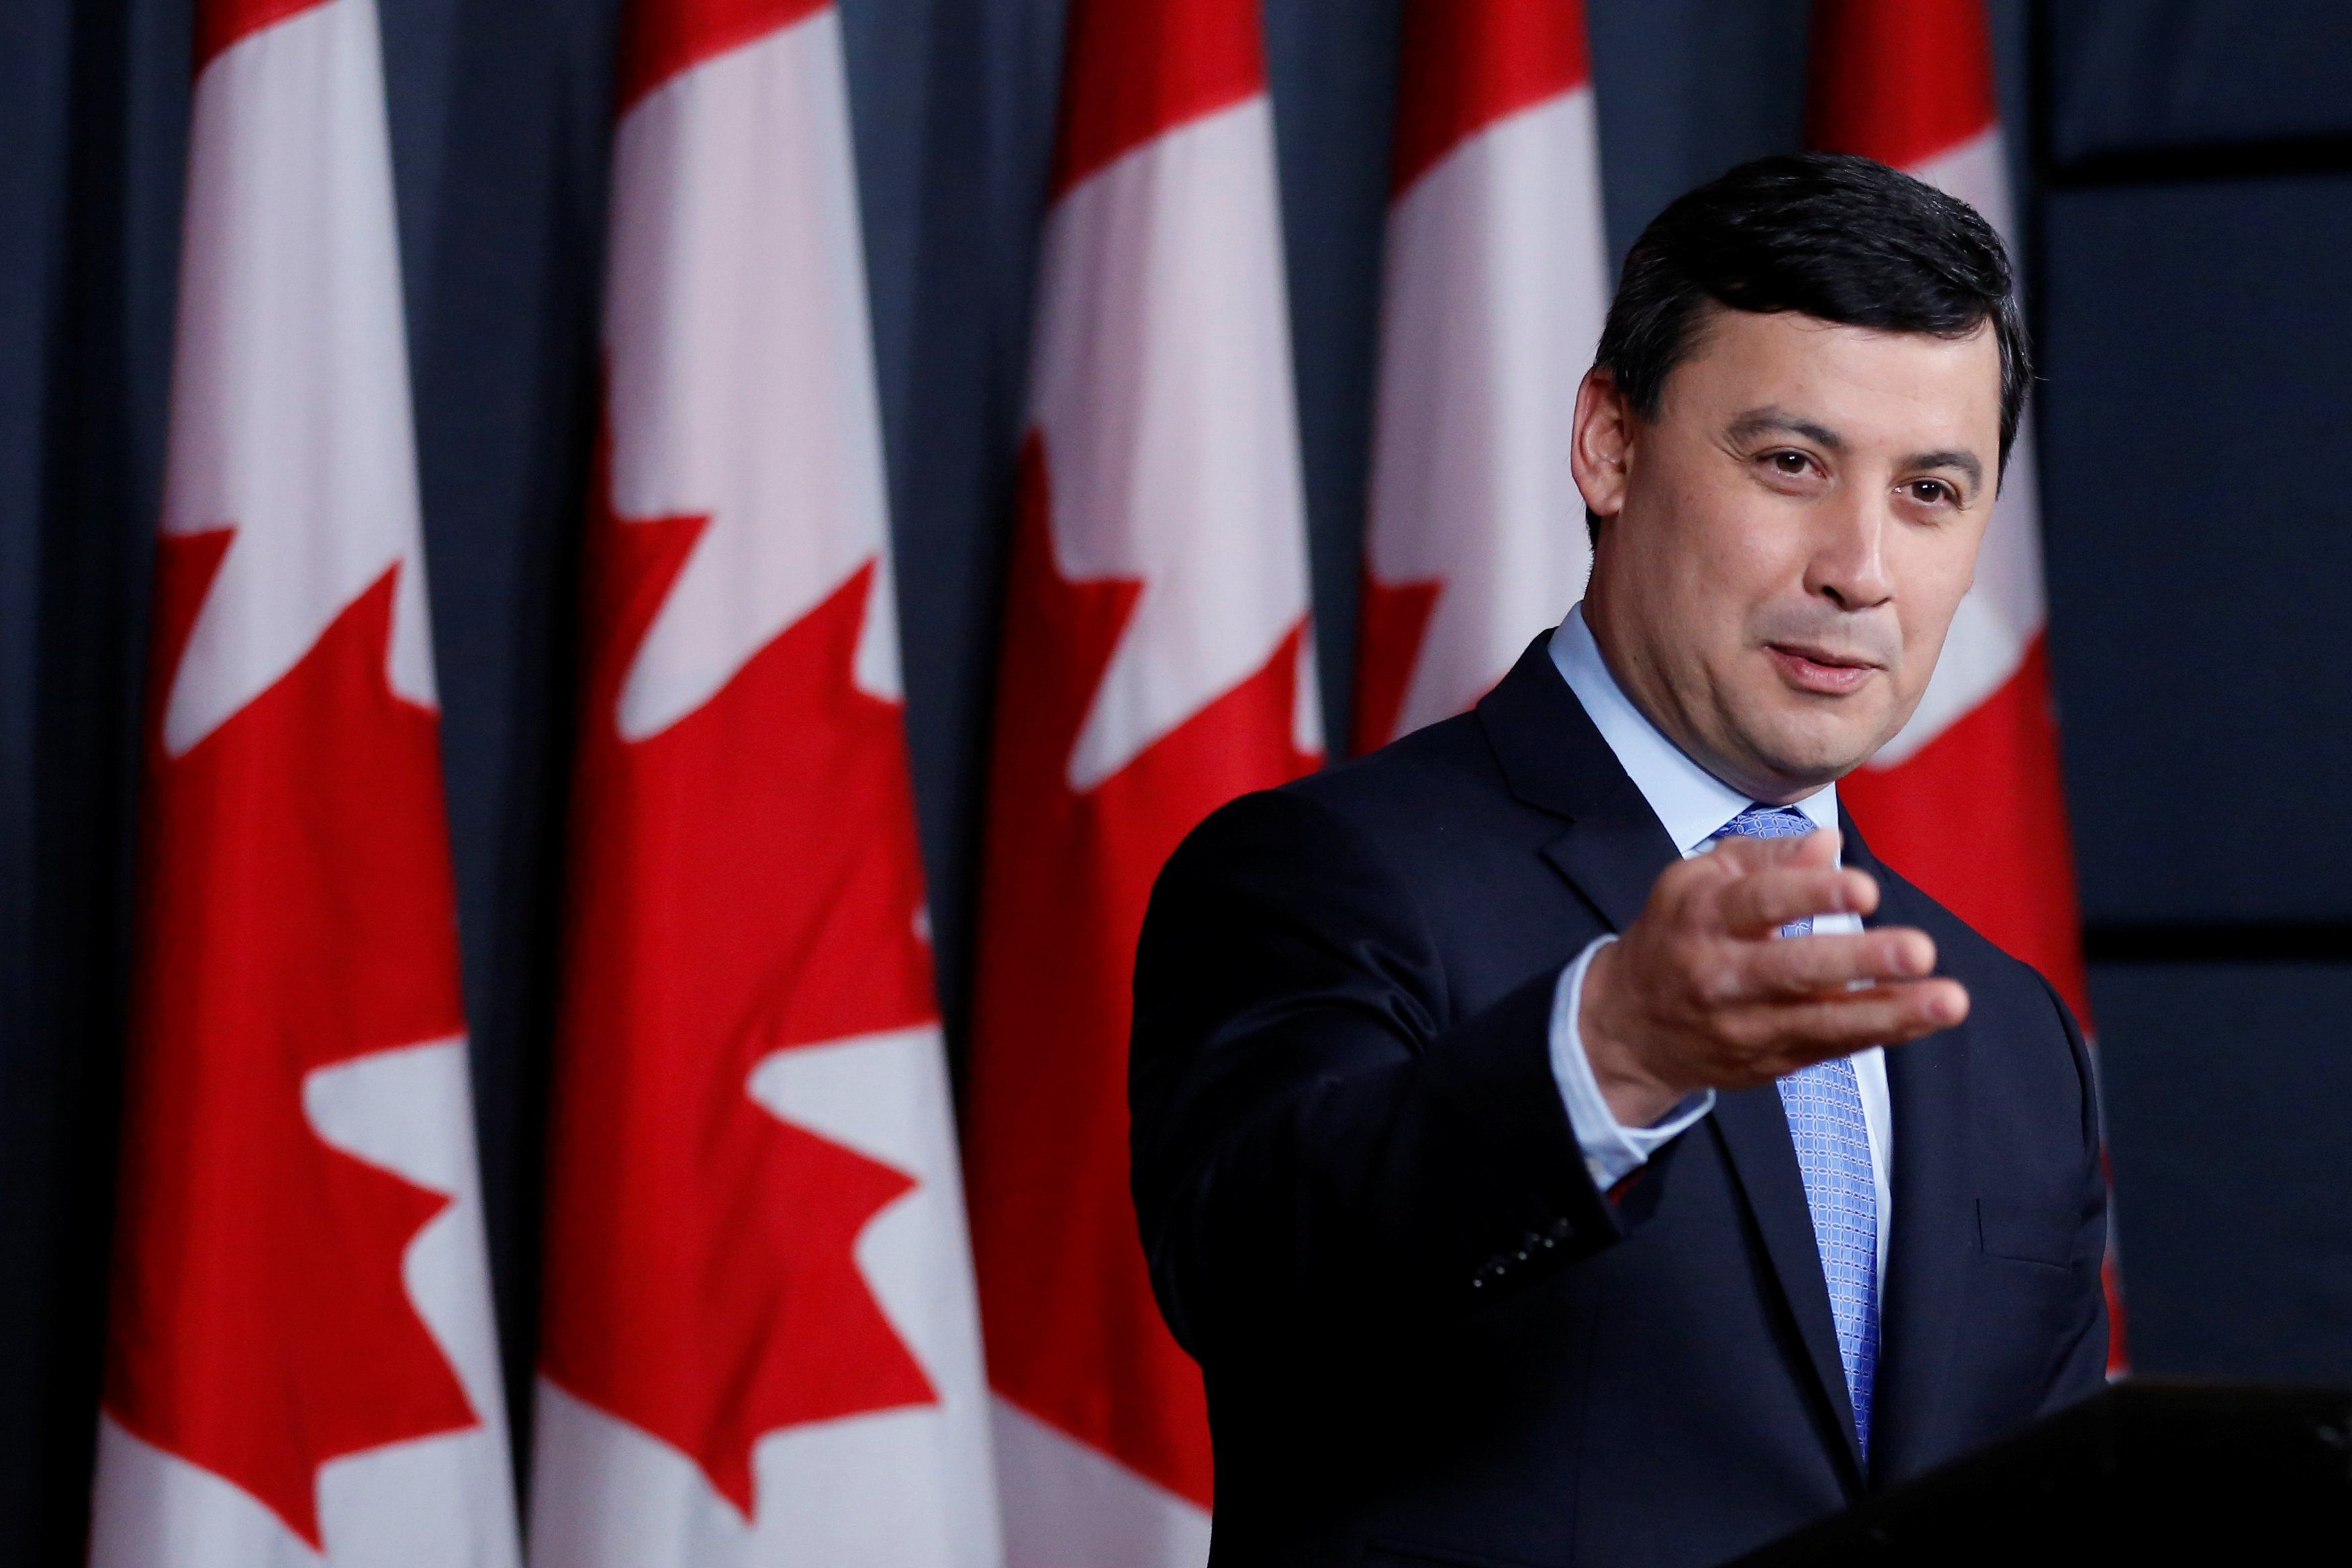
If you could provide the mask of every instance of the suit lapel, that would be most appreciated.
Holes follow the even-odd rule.
[[[1893,1144],[1891,1220],[1887,1268],[1881,1292],[1881,1347],[1874,1403],[1874,1474],[1882,1484],[1915,1473],[1945,1448],[1933,1427],[1949,1375],[1974,1222],[1966,1163],[1967,1024],[1886,1051]],[[1847,861],[1877,876],[1885,895],[1869,925],[1916,924],[1906,894],[1864,845],[1849,819],[1843,822]]]
[[[1785,1110],[1776,1084],[1769,1083],[1718,1093],[1712,1120],[1747,1201],[1814,1376],[1830,1406],[1853,1475],[1861,1476],[1863,1461],[1820,1254]]]
[[[1541,848],[1541,853],[1585,897],[1612,930],[1622,930],[1639,914],[1659,873],[1678,860],[1677,848],[1551,662],[1547,633],[1534,642],[1502,682],[1478,705],[1477,712],[1511,791],[1517,800],[1566,821],[1566,830]]]
[[[1586,820],[1571,823],[1567,831],[1543,847],[1542,854],[1597,909],[1612,931],[1622,931],[1639,914],[1659,873],[1674,862],[1675,851],[1653,816],[1645,823]],[[1661,862],[1656,855],[1662,844],[1667,857]]]
[[[1590,902],[1612,930],[1622,930],[1638,915],[1659,873],[1679,859],[1679,851],[1550,661],[1548,633],[1538,638],[1476,709],[1514,797],[1568,821],[1564,831],[1542,847],[1543,856]],[[1718,1095],[1712,1122],[1763,1241],[1769,1266],[1792,1315],[1806,1363],[1833,1413],[1852,1474],[1860,1477],[1861,1459],[1824,1280],[1792,1141],[1776,1087],[1769,1084]]]

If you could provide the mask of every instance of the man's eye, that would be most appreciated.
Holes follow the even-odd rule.
[[[1927,479],[1912,482],[1910,487],[1916,499],[1928,504],[1948,501],[1957,504],[1958,497],[1949,486],[1939,480]]]
[[[1810,465],[1810,461],[1803,453],[1784,450],[1769,454],[1768,460],[1779,474],[1792,476],[1801,476]]]

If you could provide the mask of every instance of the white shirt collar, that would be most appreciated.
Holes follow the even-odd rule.
[[[1719,829],[1755,802],[1718,779],[1679,749],[1631,701],[1610,671],[1579,605],[1572,608],[1549,643],[1552,662],[1675,844],[1685,857],[1703,848]],[[1835,827],[1839,819],[1833,783],[1794,804],[1818,827]]]

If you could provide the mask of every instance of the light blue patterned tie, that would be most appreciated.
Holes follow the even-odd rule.
[[[1833,1322],[1862,1452],[1869,1453],[1872,1398],[1879,1337],[1876,1251],[1877,1216],[1874,1174],[1855,1070],[1850,1058],[1839,1057],[1801,1070],[1779,1081],[1778,1087],[1791,1132],[1832,1312]],[[1814,824],[1794,807],[1751,806],[1712,837],[1782,838],[1810,833]],[[1782,927],[1783,936],[1808,934],[1812,925],[1810,916]]]

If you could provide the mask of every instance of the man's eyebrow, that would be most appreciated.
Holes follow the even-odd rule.
[[[1727,434],[1735,441],[1744,441],[1760,435],[1776,433],[1794,434],[1831,451],[1841,452],[1846,447],[1843,438],[1831,429],[1775,407],[1767,407],[1749,411],[1737,417],[1728,427]]]
[[[1981,487],[1983,468],[1979,457],[1966,451],[1954,449],[1926,452],[1914,455],[1906,460],[1904,467],[1915,470],[1947,468],[1955,470],[1965,476],[1971,491]]]

